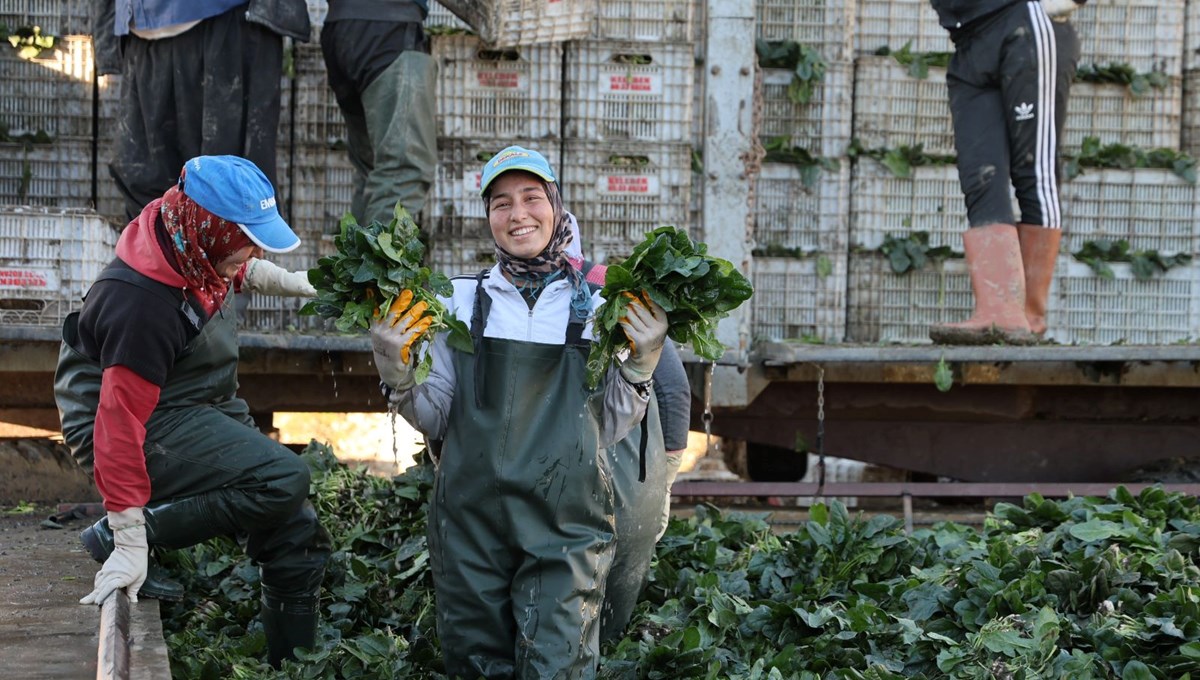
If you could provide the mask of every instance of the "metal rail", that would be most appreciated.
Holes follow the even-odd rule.
[[[130,680],[130,626],[131,620],[130,601],[124,589],[118,589],[101,605],[101,614],[98,647],[97,680]]]

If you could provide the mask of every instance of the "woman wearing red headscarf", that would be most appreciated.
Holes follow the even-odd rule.
[[[221,535],[238,538],[261,568],[262,620],[273,666],[315,640],[319,589],[329,551],[328,538],[307,498],[309,471],[301,458],[257,430],[245,402],[236,396],[238,349],[232,299],[236,289],[280,295],[313,295],[304,272],[291,273],[260,259],[264,251],[288,252],[300,241],[278,214],[272,185],[252,162],[232,156],[201,156],[187,162],[177,184],[148,206],[121,233],[114,260],[91,286],[82,309],[66,321],[55,386],[65,439],[82,466],[91,472],[109,513],[80,537],[93,558],[102,563],[93,591],[80,602],[100,604],[115,590],[126,587],[132,601],[139,595],[178,600],[182,588],[149,570],[149,548],[183,548]]]

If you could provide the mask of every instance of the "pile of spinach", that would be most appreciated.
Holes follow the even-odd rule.
[[[931,247],[929,243],[929,233],[924,231],[916,231],[902,236],[886,235],[878,251],[886,256],[893,271],[898,274],[904,274],[921,269],[929,261],[936,261],[962,256],[956,253],[948,246]]]
[[[906,67],[909,75],[915,78],[923,80],[927,78],[931,67],[946,69],[953,55],[953,52],[912,52],[912,42],[908,41],[900,49],[893,52],[888,46],[879,47],[874,54],[881,56],[892,56],[896,62]]]
[[[796,166],[800,172],[802,184],[807,190],[817,187],[821,171],[832,172],[837,172],[840,167],[839,159],[814,155],[807,149],[796,146],[788,137],[775,137],[768,140],[763,146],[765,153],[763,161],[770,163],[782,163]]]
[[[419,228],[404,207],[397,204],[393,218],[387,225],[376,221],[363,227],[348,212],[341,220],[339,233],[334,240],[336,251],[333,255],[322,257],[307,275],[319,294],[301,309],[299,313],[334,320],[335,327],[342,332],[370,328],[373,322],[393,312],[404,312],[410,307],[424,311],[416,316],[430,316],[432,321],[426,334],[414,344],[412,351],[423,357],[416,368],[415,377],[418,384],[426,378],[431,368],[432,358],[429,352],[420,352],[421,347],[437,332],[449,330],[448,340],[452,347],[468,352],[473,350],[468,328],[449,312],[436,296],[448,296],[453,292],[449,278],[422,265],[425,248],[419,237]],[[405,290],[411,291],[413,296],[401,295]]]
[[[0,22],[0,39],[9,43],[17,52],[17,56],[23,59],[34,59],[39,57],[44,50],[49,50],[54,48],[58,40],[57,36],[43,32],[39,26],[27,26],[9,27],[6,23]]]
[[[720,359],[726,349],[717,339],[715,333],[718,321],[751,297],[753,290],[749,281],[728,261],[708,255],[706,244],[693,242],[686,232],[672,226],[662,226],[648,233],[645,240],[636,246],[628,258],[608,267],[605,284],[601,293],[606,300],[596,312],[594,324],[595,339],[587,363],[589,385],[594,387],[604,375],[618,351],[629,346],[628,339],[618,323],[631,299],[623,293],[649,297],[667,313],[669,339],[690,345],[698,356],[712,360]]]
[[[1055,502],[1033,493],[1018,504],[998,503],[979,529],[945,521],[906,536],[901,519],[850,513],[840,502],[812,507],[809,521],[794,532],[775,534],[764,515],[727,512],[700,505],[688,520],[673,519],[656,549],[648,584],[624,637],[602,648],[600,679],[845,680],[1031,680],[1038,678],[1158,680],[1198,678],[1200,654],[1200,507],[1196,498],[1151,487],[1135,495],[1120,487],[1103,497],[1077,497]],[[187,587],[184,602],[162,604],[174,679],[185,680],[240,678],[446,680],[434,623],[434,602],[425,533],[433,466],[426,460],[391,480],[339,464],[328,447],[313,443],[303,455],[312,472],[311,498],[332,538],[333,552],[324,580],[318,646],[276,672],[264,664],[265,640],[258,619],[258,569],[230,539],[163,554],[162,560]]]

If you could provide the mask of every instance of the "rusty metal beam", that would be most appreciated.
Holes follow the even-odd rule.
[[[843,482],[820,484],[805,482],[722,482],[676,481],[671,490],[672,497],[779,497],[816,496],[905,497],[943,498],[950,497],[990,498],[1017,497],[1037,493],[1045,497],[1104,496],[1118,486],[1123,486],[1136,495],[1149,486],[1160,486],[1166,491],[1200,496],[1200,484],[1172,484],[1075,482],[1069,483],[977,483],[954,482],[934,483],[908,482]]]
[[[130,680],[130,626],[131,616],[129,599],[124,589],[117,589],[101,606],[98,646],[97,680]]]

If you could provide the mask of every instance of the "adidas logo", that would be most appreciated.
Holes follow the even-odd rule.
[[[1015,121],[1022,121],[1034,119],[1034,105],[1031,103],[1021,103],[1014,107],[1015,117]]]

